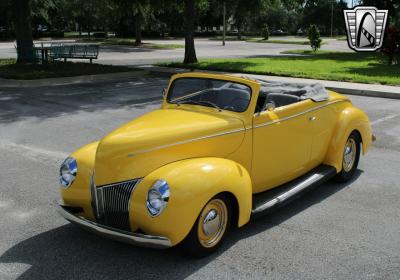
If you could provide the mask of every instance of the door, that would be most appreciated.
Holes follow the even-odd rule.
[[[306,173],[310,168],[310,157],[312,138],[312,127],[313,117],[312,112],[306,112],[313,107],[312,100],[306,100],[278,108],[271,111],[264,111],[253,116],[253,157],[252,166],[253,192],[256,193],[264,191],[280,185]]]
[[[333,133],[333,131],[336,126],[338,114],[339,110],[335,109],[334,105],[329,105],[328,102],[325,102],[320,104],[318,109],[313,112],[313,120],[312,124],[313,128],[313,136],[311,150],[310,159],[311,165],[316,166],[322,164],[326,156]]]

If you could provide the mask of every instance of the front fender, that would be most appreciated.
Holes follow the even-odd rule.
[[[170,239],[173,245],[175,245],[182,241],[190,231],[202,209],[209,200],[216,195],[222,192],[228,192],[234,195],[237,201],[239,207],[238,220],[238,226],[242,226],[248,222],[250,218],[252,203],[252,186],[250,177],[246,169],[239,164],[230,160],[219,158],[194,158],[175,162],[164,166],[154,171],[144,178],[138,185],[133,193],[130,203],[130,220],[132,229],[140,229],[147,234],[164,236]],[[168,182],[170,186],[170,197],[168,205],[162,213],[156,217],[151,217],[148,213],[146,205],[146,199],[148,191],[151,187],[158,179],[162,179]]]
[[[91,200],[90,181],[94,170],[96,150],[98,146],[99,142],[97,141],[84,146],[72,153],[71,156],[76,159],[78,167],[77,175],[75,180],[69,188],[60,188],[61,196],[65,205],[79,207],[83,208],[83,212],[82,215],[87,219],[94,220],[94,216],[91,204]]]
[[[343,149],[345,144],[351,132],[355,130],[358,131],[361,137],[363,154],[366,154],[370,147],[372,143],[372,129],[368,118],[366,114],[361,110],[355,107],[347,107],[340,113],[334,133],[330,143],[329,148],[324,161],[324,164],[330,165],[335,167],[338,173],[342,170]]]

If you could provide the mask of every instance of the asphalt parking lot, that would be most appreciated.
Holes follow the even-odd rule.
[[[280,53],[284,51],[301,49],[310,50],[310,46],[299,44],[258,43],[254,43],[243,41],[227,41],[226,46],[222,46],[221,41],[205,39],[195,39],[196,49],[196,54],[199,59],[214,58],[260,57],[281,55]],[[99,57],[95,62],[102,64],[125,65],[142,65],[173,61],[182,61],[184,54],[184,48],[170,49],[146,49],[133,46],[121,46],[115,45],[113,46],[101,46]],[[339,51],[350,51],[346,41],[327,38],[323,38],[325,43],[321,48],[322,50]],[[13,42],[0,42],[0,58],[16,58],[16,53]],[[176,44],[184,46],[184,39],[166,40],[147,40],[146,38],[145,43],[164,44]],[[305,38],[281,37],[271,37],[271,39],[286,40],[308,40]]]
[[[274,213],[232,232],[219,252],[204,259],[191,259],[183,256],[176,248],[162,251],[136,247],[100,238],[75,227],[59,217],[55,210],[54,201],[58,196],[58,171],[60,163],[70,152],[87,143],[98,139],[125,122],[159,106],[161,91],[168,81],[164,79],[150,76],[113,83],[98,83],[51,87],[27,88],[0,88],[0,279],[254,279],[400,279],[400,100],[350,96],[354,104],[366,111],[370,118],[378,140],[368,155],[362,159],[354,180],[346,185],[328,182]]]

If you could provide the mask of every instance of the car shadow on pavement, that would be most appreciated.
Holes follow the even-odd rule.
[[[0,124],[5,123],[12,123],[32,117],[41,120],[58,117],[66,114],[70,115],[79,112],[100,112],[104,110],[120,109],[126,107],[131,107],[142,103],[158,101],[161,102],[162,98],[162,89],[167,86],[167,81],[165,78],[155,77],[151,75],[145,75],[135,78],[125,78],[118,81],[75,84],[55,86],[44,86],[32,88],[12,88],[2,89],[0,86]]]
[[[358,169],[352,182],[339,184],[334,182],[329,182],[305,194],[300,198],[278,210],[264,217],[250,223],[243,228],[232,230],[221,248],[213,255],[200,259],[195,259],[185,256],[176,248],[165,250],[159,250],[136,247],[99,237],[70,224],[65,225],[37,235],[23,241],[10,248],[0,258],[0,264],[26,264],[31,266],[20,275],[18,279],[157,279],[181,279],[191,275],[230,249],[233,245],[239,241],[266,231],[283,223],[295,215],[320,202],[339,191],[347,187],[363,173]],[[268,251],[268,244],[264,244],[266,251]]]

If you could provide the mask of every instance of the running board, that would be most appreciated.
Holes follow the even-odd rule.
[[[302,193],[306,191],[310,190],[334,177],[337,173],[335,168],[331,166],[324,165],[320,165],[306,174],[294,180],[279,187],[274,188],[265,192],[253,195],[253,203],[252,218],[256,218],[270,212],[275,209],[284,205],[294,199],[298,197]]]

